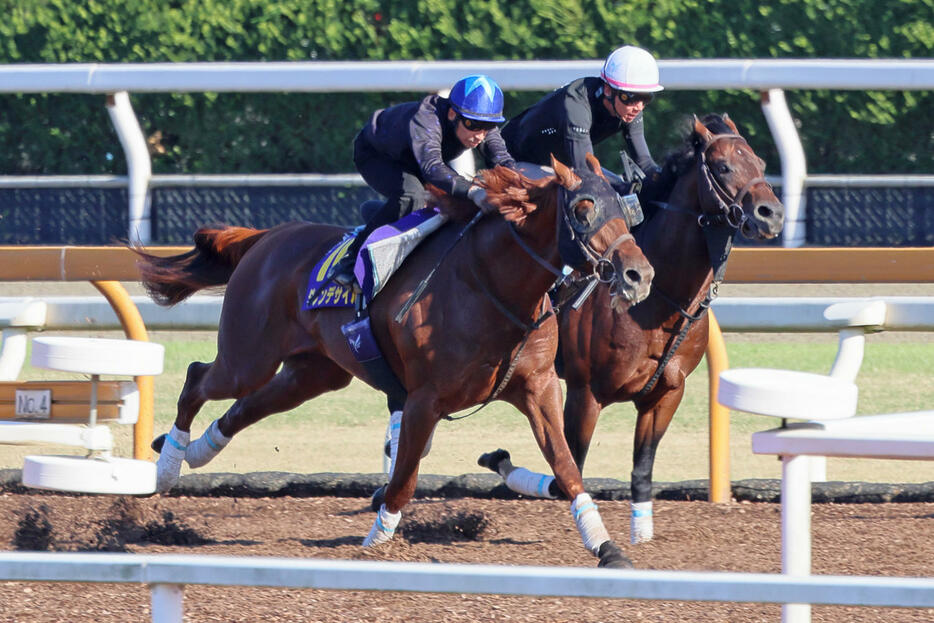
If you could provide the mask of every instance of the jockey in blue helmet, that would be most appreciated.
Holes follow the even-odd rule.
[[[380,226],[391,223],[409,213],[425,206],[427,196],[424,185],[429,183],[454,196],[471,198],[483,211],[490,211],[483,189],[455,171],[448,163],[470,149],[477,149],[489,168],[500,164],[515,169],[515,161],[507,150],[497,125],[505,120],[503,92],[493,79],[484,75],[471,75],[456,81],[447,98],[431,94],[418,101],[404,103],[376,111],[354,139],[354,166],[370,187],[386,197],[386,201],[369,219],[344,256],[331,271],[331,278],[345,286],[354,283],[353,268],[356,256],[367,236]]]

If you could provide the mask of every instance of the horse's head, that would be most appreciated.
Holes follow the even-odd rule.
[[[764,178],[765,163],[755,153],[727,115],[707,115],[702,122],[694,117],[691,138],[697,170],[697,193],[701,214],[698,219],[700,224],[724,224],[742,232],[745,237],[752,239],[771,239],[779,234],[783,225],[784,207]]]
[[[604,176],[596,158],[588,153],[587,159],[589,170],[576,173],[552,157],[552,163],[558,188],[558,250],[564,263],[586,274],[594,274],[601,282],[609,284],[614,307],[620,308],[627,303],[636,304],[648,296],[654,271],[629,231],[628,212],[615,191]]]

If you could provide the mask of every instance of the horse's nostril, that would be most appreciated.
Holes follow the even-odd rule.
[[[625,275],[627,282],[632,283],[640,283],[642,280],[642,273],[634,269],[628,269],[625,271]]]
[[[764,204],[757,206],[755,212],[758,217],[764,220],[768,220],[771,219],[774,213],[772,209],[767,205]]]

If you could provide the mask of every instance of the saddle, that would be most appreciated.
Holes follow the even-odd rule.
[[[360,287],[359,291],[353,286],[344,286],[326,278],[330,268],[345,255],[353,240],[363,230],[362,226],[348,232],[317,262],[309,277],[309,283],[303,306],[305,310],[325,308],[357,307],[362,310],[372,301],[415,248],[432,233],[442,226],[446,219],[435,208],[424,208],[408,215],[391,224],[382,226],[373,231],[362,246],[355,262],[354,273]]]

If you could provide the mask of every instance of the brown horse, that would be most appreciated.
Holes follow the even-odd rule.
[[[659,210],[636,231],[637,240],[656,271],[649,298],[622,311],[607,305],[609,290],[601,285],[576,311],[566,306],[560,315],[560,354],[568,391],[565,407],[565,435],[578,466],[582,469],[599,415],[607,405],[632,400],[637,410],[631,480],[632,507],[631,542],[636,543],[652,539],[652,474],[656,449],[683,397],[686,377],[695,369],[704,354],[708,339],[708,319],[705,313],[721,281],[734,236],[738,232],[751,239],[772,239],[780,233],[785,210],[764,178],[764,165],[727,116],[707,115],[702,122],[696,120],[681,152],[669,156],[666,163],[676,176],[672,187],[664,190],[668,201],[655,203]],[[480,464],[500,473],[511,487],[525,494],[534,494],[525,483],[536,482],[537,475],[512,465],[507,451],[499,450],[480,457]]]
[[[375,338],[405,393],[397,460],[380,509],[365,547],[388,541],[414,492],[421,453],[440,419],[494,397],[510,402],[527,416],[536,439],[564,494],[574,501],[571,509],[585,545],[600,558],[600,566],[629,566],[629,562],[608,535],[587,493],[562,433],[561,387],[553,366],[557,343],[557,324],[549,310],[546,294],[563,262],[597,272],[614,287],[614,299],[641,300],[646,296],[653,271],[631,236],[610,185],[599,173],[597,159],[590,159],[593,171],[577,174],[556,162],[554,175],[536,182],[504,167],[484,172],[482,183],[501,217],[481,219],[459,245],[457,223],[450,223],[417,248],[368,308]],[[195,250],[165,259],[142,253],[141,278],[157,302],[173,305],[201,288],[227,284],[218,335],[218,353],[213,363],[191,363],[173,429],[153,444],[159,452],[158,485],[161,491],[175,486],[183,459],[195,467],[205,464],[240,430],[270,414],[293,408],[322,393],[346,387],[353,375],[375,385],[368,371],[355,359],[341,328],[356,317],[353,309],[302,310],[305,285],[315,262],[345,234],[341,228],[294,222],[263,231],[240,228],[198,231]],[[235,404],[198,439],[189,443],[191,422],[205,401],[236,397]],[[393,319],[425,276],[425,269],[447,253],[435,276],[400,323]],[[472,202],[443,197],[441,210],[461,221],[475,212]]]

